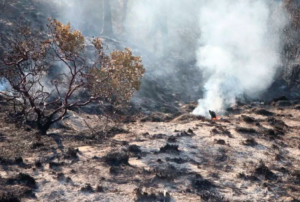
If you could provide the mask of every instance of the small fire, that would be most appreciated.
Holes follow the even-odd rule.
[[[220,120],[220,116],[216,116],[218,117],[211,119],[215,121],[216,120]]]

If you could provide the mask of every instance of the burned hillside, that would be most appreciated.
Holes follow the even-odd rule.
[[[128,201],[145,202],[252,201],[300,201],[300,144],[299,129],[300,111],[298,52],[300,7],[296,0],[275,1],[257,0],[166,1],[88,0],[49,0],[0,0],[0,202],[15,201]]]
[[[236,113],[229,112],[218,120],[213,121],[210,119],[196,116],[183,118],[187,111],[183,111],[166,122],[144,121],[138,118],[132,123],[110,126],[103,132],[95,132],[90,128],[86,126],[84,119],[88,120],[89,125],[95,130],[100,123],[90,115],[73,112],[71,116],[62,121],[63,127],[53,128],[47,136],[36,137],[34,130],[27,126],[19,127],[7,119],[7,106],[1,104],[1,148],[0,152],[1,162],[1,201],[19,200],[26,201],[46,200],[55,201],[101,201],[105,200],[116,201],[120,200],[133,201],[250,201],[258,200],[270,201],[296,201],[300,199],[298,193],[300,188],[298,176],[300,148],[300,142],[298,136],[299,115],[298,100],[292,100],[290,106],[278,107],[266,104],[259,104],[255,103],[236,106],[240,111]]]

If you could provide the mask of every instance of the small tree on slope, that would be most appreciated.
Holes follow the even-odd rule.
[[[106,55],[103,50],[103,45],[99,37],[93,40],[93,57],[86,49],[84,36],[78,31],[71,29],[70,24],[64,25],[56,20],[51,20],[47,32],[32,30],[28,24],[24,23],[15,26],[18,28],[13,33],[7,34],[1,34],[0,49],[0,77],[8,82],[10,86],[9,92],[0,92],[6,98],[13,100],[19,104],[19,111],[27,120],[35,123],[41,134],[45,134],[52,124],[62,119],[70,108],[84,106],[101,99],[111,100],[113,96],[117,102],[129,101],[134,91],[138,90],[141,83],[140,81],[144,74],[145,70],[142,65],[140,57],[133,56],[129,48],[124,51],[113,51],[110,55]],[[61,67],[56,73],[55,66]],[[79,96],[80,93],[86,96]]]

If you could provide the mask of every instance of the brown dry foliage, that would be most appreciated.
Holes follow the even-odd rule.
[[[27,24],[22,22],[16,28],[15,32],[1,35],[0,48],[1,55],[0,62],[0,77],[8,82],[11,88],[9,88],[10,93],[0,92],[5,97],[17,103],[19,112],[25,116],[27,121],[35,122],[40,130],[44,135],[52,124],[62,119],[70,108],[84,106],[92,102],[96,102],[105,99],[109,101],[115,100],[122,101],[129,101],[134,91],[138,90],[145,71],[142,65],[140,57],[134,56],[128,47],[125,51],[113,51],[110,55],[106,55],[103,50],[103,45],[100,38],[93,40],[94,52],[94,58],[90,59],[90,53],[85,50],[85,39],[81,32],[71,28],[70,24],[64,25],[60,22],[56,20],[50,20],[47,32],[34,30]],[[55,63],[59,63],[63,71],[59,71],[54,75],[49,74],[50,71],[54,72],[53,67]],[[79,92],[84,92],[85,96],[78,96]],[[50,83],[45,83],[45,79],[50,80]]]

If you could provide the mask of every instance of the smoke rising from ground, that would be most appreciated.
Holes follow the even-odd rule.
[[[204,98],[199,100],[199,104],[193,113],[197,115],[201,115],[208,116],[208,110],[214,110],[221,114],[225,107],[235,103],[236,98],[246,95],[253,98],[257,97],[262,92],[270,86],[276,73],[277,68],[280,62],[280,35],[285,24],[284,15],[284,11],[278,10],[273,10],[272,6],[268,0],[211,0],[202,2],[199,13],[200,13],[199,22],[201,29],[200,47],[197,51],[197,58],[198,66],[203,72],[206,81],[204,86],[205,92]]]
[[[276,1],[262,0],[184,0],[180,1],[160,0],[143,1],[137,0],[128,2],[127,19],[125,23],[126,31],[119,36],[115,25],[114,29],[116,36],[130,47],[137,47],[142,53],[145,66],[148,72],[155,72],[156,79],[163,78],[170,81],[175,90],[181,87],[186,88],[183,90],[195,98],[195,91],[191,90],[196,85],[193,81],[198,80],[198,86],[203,87],[205,92],[203,98],[199,100],[199,105],[193,113],[199,115],[208,115],[208,110],[214,110],[220,113],[228,106],[235,103],[236,98],[246,96],[253,98],[258,96],[269,87],[273,80],[280,62],[280,36],[286,21],[284,12]],[[63,0],[55,2],[61,2],[63,10],[59,15],[58,19],[66,22],[70,22],[75,28],[83,30],[84,34],[96,36],[100,34],[102,25],[101,18],[103,14],[102,1],[69,1]],[[118,1],[111,1],[114,24],[116,24],[120,10]],[[187,62],[197,60],[198,72],[194,67],[188,68]],[[179,74],[174,72],[175,66],[179,64],[179,60],[186,61],[179,68]],[[187,74],[185,79],[181,79],[183,74]],[[165,62],[171,60],[178,62]],[[203,96],[199,94],[197,98]]]
[[[134,54],[141,55],[146,69],[146,78],[155,82],[147,83],[143,81],[141,91],[146,91],[150,98],[155,96],[147,91],[159,91],[162,85],[168,87],[164,92],[174,93],[181,95],[185,93],[190,101],[198,99],[202,96],[202,88],[206,91],[193,114],[207,115],[209,110],[214,110],[220,113],[226,107],[234,103],[236,98],[245,95],[255,98],[272,83],[277,67],[280,62],[280,35],[285,23],[285,14],[279,7],[276,1],[264,0],[180,0],[173,1],[169,0],[129,0],[125,28],[121,33],[119,30],[122,17],[120,13],[122,5],[121,0],[110,0],[112,10],[114,34],[118,37],[116,44],[120,43],[133,49]],[[46,2],[56,8],[50,10],[48,6],[43,6],[42,10],[48,10],[51,15],[64,23],[70,22],[72,27],[81,30],[85,36],[99,36],[101,32],[103,23],[103,0],[55,0]],[[158,80],[162,80],[160,88],[154,89],[154,85]],[[112,51],[114,43],[108,44]],[[149,72],[154,72],[152,78]]]

